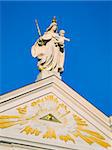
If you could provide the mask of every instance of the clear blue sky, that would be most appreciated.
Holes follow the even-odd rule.
[[[51,22],[52,17],[56,15],[58,22],[58,28],[66,30],[66,37],[70,38],[71,42],[66,42],[66,51],[65,70],[62,75],[63,81],[71,87],[90,102],[107,115],[112,115],[112,65],[111,67],[112,61],[112,2],[80,2],[58,2],[36,2],[1,2],[1,34],[0,46],[1,58],[1,87],[0,91],[2,95],[3,94],[34,82],[38,71],[36,65],[37,60],[32,57],[30,51],[31,47],[35,41],[38,37],[38,35],[34,21],[36,17],[38,19],[42,34],[44,32]]]

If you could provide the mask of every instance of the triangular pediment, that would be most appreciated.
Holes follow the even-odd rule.
[[[72,101],[72,95],[69,100],[65,93],[60,92],[57,88],[55,84],[51,83],[51,86],[46,86],[44,83],[43,90],[41,85],[40,88],[36,87],[34,91],[29,88],[29,93],[24,91],[25,95],[18,96],[11,100],[3,103],[1,106],[0,121],[0,127],[1,129],[0,136],[5,138],[5,137],[13,139],[27,141],[31,141],[35,143],[41,143],[58,146],[67,147],[75,150],[76,148],[80,150],[82,146],[84,150],[90,149],[97,150],[101,150],[110,149],[111,147],[110,139],[110,135],[105,135],[103,129],[104,129],[110,134],[109,130],[101,124],[97,122],[95,117],[89,116],[85,110],[83,109],[83,105],[78,107],[76,100]],[[55,79],[58,80],[60,79]],[[37,89],[38,88],[38,92]]]

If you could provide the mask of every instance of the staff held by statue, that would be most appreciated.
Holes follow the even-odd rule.
[[[37,44],[37,41],[39,45],[44,45],[44,42],[41,37],[42,37],[42,36],[38,23],[37,19],[35,19],[35,22],[38,33],[40,38],[38,38],[40,39],[36,41]]]
[[[35,19],[35,22],[38,33],[41,38],[41,33],[38,23],[37,19]]]

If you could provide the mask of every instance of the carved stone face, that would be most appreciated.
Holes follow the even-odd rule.
[[[60,33],[60,36],[64,37],[65,31],[64,30],[60,30],[59,35]]]
[[[52,28],[53,31],[56,31],[57,29],[57,25],[54,25]]]
[[[60,36],[64,37],[64,33],[60,33]]]

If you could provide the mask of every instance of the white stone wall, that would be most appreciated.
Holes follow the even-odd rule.
[[[47,150],[49,149],[41,148],[36,147],[38,148],[35,148],[27,146],[19,146],[21,145],[17,146],[19,145],[7,144],[0,144],[0,150]]]

